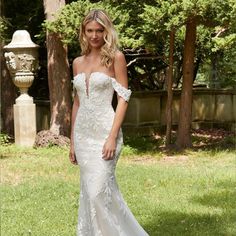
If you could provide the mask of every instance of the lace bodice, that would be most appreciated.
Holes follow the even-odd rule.
[[[89,77],[88,75],[87,77],[85,73],[80,73],[75,76],[74,79],[74,85],[78,92],[81,106],[82,105],[88,101],[98,105],[111,103],[112,98],[114,91],[115,90],[118,94],[120,96],[125,100],[128,102],[130,98],[131,92],[131,90],[125,88],[120,84],[116,81],[116,79],[109,76],[102,72],[92,72]]]
[[[77,134],[77,139],[85,139],[89,140],[93,137],[101,140],[105,140],[109,133],[112,126],[113,121],[114,117],[114,111],[112,105],[112,101],[114,90],[124,99],[128,101],[130,97],[131,91],[125,88],[121,85],[113,78],[101,72],[93,72],[88,79],[85,73],[80,73],[74,77],[74,86],[78,94],[80,104],[75,124],[75,130]],[[120,130],[118,142],[122,142],[122,135]],[[96,149],[97,142],[93,142],[95,143],[89,147]]]

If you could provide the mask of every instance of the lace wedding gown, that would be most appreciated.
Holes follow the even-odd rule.
[[[114,90],[124,99],[128,102],[131,91],[123,87],[113,78],[101,72],[93,72],[87,79],[85,73],[80,73],[74,77],[73,82],[79,97],[80,105],[76,117],[74,127],[74,142],[76,158],[80,168],[80,202],[77,233],[77,236],[144,236],[148,235],[138,223],[127,206],[118,188],[115,177],[115,169],[123,141],[122,131],[120,130],[117,140],[115,158],[109,161],[102,159],[102,152],[103,146],[112,126],[114,115],[114,111],[111,104]]]

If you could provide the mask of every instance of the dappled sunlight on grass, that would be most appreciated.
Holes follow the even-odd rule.
[[[236,156],[235,150],[229,149],[190,149],[183,152],[170,152],[163,149],[163,138],[159,137],[125,138],[125,144],[116,171],[116,177],[123,196],[137,219],[140,223],[151,236],[162,235],[187,235],[235,235],[236,204],[235,200],[236,172]],[[65,236],[75,235],[77,220],[79,189],[79,170],[78,166],[71,165],[68,158],[69,148],[52,147],[48,148],[19,148],[14,145],[0,146],[1,160],[1,169],[2,233],[5,236],[32,235]]]
[[[2,150],[1,167],[1,182],[16,185],[20,183],[25,181],[29,181],[33,182],[37,179],[41,177],[46,178],[58,178],[68,180],[73,178],[70,174],[70,170],[72,167],[69,162],[69,156],[67,160],[65,157],[68,156],[69,152],[68,148],[50,147],[52,148],[36,148],[38,149],[30,148],[21,148],[14,145],[10,145],[6,147],[4,152],[2,147],[1,150]],[[65,173],[65,166],[68,168],[69,172]],[[47,162],[44,162],[45,158],[47,158]]]

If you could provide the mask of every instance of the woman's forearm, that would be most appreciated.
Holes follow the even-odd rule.
[[[72,110],[71,121],[71,133],[70,137],[71,141],[71,145],[74,145],[74,134],[73,136],[74,130],[74,125],[76,116],[79,106],[79,101],[77,95],[76,95],[74,99]]]
[[[126,112],[128,105],[128,103],[124,100],[121,98],[118,99],[118,104],[117,106],[115,115],[112,127],[110,132],[109,137],[114,138],[116,139],[117,137],[122,124],[125,117]]]

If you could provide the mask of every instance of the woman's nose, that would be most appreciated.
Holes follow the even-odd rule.
[[[92,38],[96,38],[97,36],[96,30],[94,33],[93,31]]]

